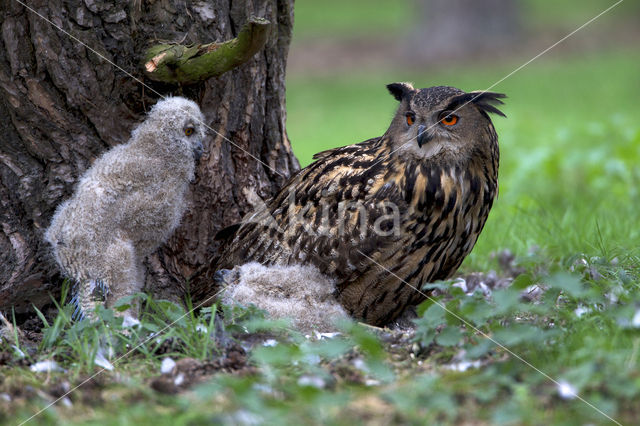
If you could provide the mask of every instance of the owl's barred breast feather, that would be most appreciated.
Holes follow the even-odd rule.
[[[416,90],[406,83],[400,83],[401,88],[388,88],[402,103],[388,131],[381,137],[316,154],[315,161],[292,178],[267,205],[266,209],[244,222],[221,257],[217,268],[227,268],[253,261],[266,265],[312,264],[336,282],[335,294],[348,313],[371,324],[382,325],[396,318],[407,306],[421,302],[425,297],[418,291],[425,283],[448,278],[454,273],[473,247],[484,225],[497,192],[498,153],[497,136],[487,113],[499,111],[493,106],[503,95],[489,93],[476,95],[476,100],[458,89],[442,87]],[[420,121],[431,125],[428,146],[418,146],[412,125],[404,122],[405,111],[415,111]],[[440,109],[460,115],[461,123],[472,127],[457,127],[457,133],[427,120]],[[442,147],[426,151],[434,146]]]

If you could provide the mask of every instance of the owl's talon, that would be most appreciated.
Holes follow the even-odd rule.
[[[109,293],[109,287],[101,280],[91,280],[76,284],[75,293],[71,301],[76,307],[72,316],[72,318],[78,321],[86,319],[95,320],[95,309],[100,304],[104,304]]]

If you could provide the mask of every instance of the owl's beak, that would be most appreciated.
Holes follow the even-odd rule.
[[[419,147],[421,147],[432,139],[432,136],[428,131],[427,127],[424,125],[419,125],[418,127],[417,140]]]

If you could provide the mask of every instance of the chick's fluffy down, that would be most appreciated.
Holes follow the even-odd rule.
[[[266,311],[270,317],[275,319],[288,318],[292,320],[293,326],[304,332],[315,330],[324,332],[335,330],[335,320],[350,318],[332,294],[336,286],[334,281],[321,274],[316,267],[307,265],[277,266],[264,266],[256,262],[252,262],[234,268],[232,277],[229,284],[222,293],[222,301],[226,304],[238,304],[246,306],[252,304]]]

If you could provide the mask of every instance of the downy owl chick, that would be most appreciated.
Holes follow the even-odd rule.
[[[141,291],[144,283],[145,271],[142,261],[164,243],[178,225],[185,209],[185,196],[190,181],[194,179],[196,161],[201,156],[204,133],[204,118],[197,104],[182,97],[171,97],[160,101],[151,109],[145,121],[135,128],[129,141],[113,148],[99,157],[80,179],[72,197],[59,206],[44,237],[52,245],[55,258],[63,273],[74,281],[75,299],[80,316],[91,316],[97,304],[104,303],[111,308],[119,298]]]
[[[348,319],[348,316],[333,294],[334,282],[323,274],[313,265],[265,266],[255,262],[237,266],[232,270],[223,270],[216,278],[226,286],[219,296],[224,304],[254,305],[266,312],[270,318],[279,319],[286,318],[292,320],[291,325],[295,328],[306,333],[316,330],[322,332],[336,331],[336,321]]]

